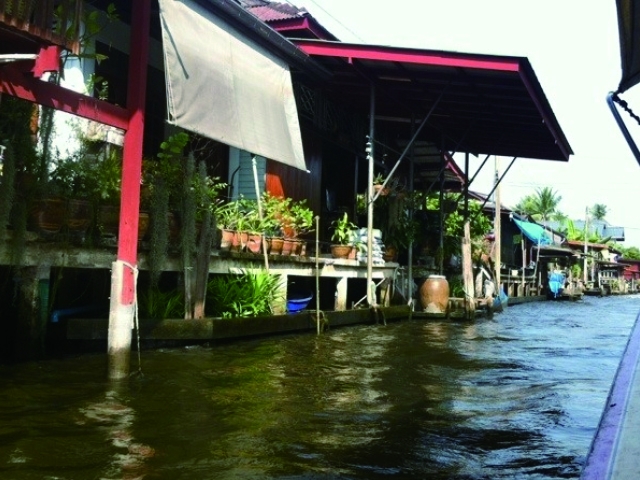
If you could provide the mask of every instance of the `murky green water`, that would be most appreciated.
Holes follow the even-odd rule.
[[[504,313],[469,324],[414,320],[378,326],[360,326],[333,330],[319,337],[309,334],[213,347],[143,352],[143,375],[116,386],[105,382],[105,355],[94,355],[0,368],[0,479],[389,479],[453,479],[578,478],[621,354],[640,306],[640,297],[587,298],[580,303],[547,302],[509,307]]]

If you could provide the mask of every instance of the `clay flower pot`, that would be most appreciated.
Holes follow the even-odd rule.
[[[334,258],[341,258],[345,259],[348,258],[354,246],[350,245],[334,244],[331,247],[331,253]]]

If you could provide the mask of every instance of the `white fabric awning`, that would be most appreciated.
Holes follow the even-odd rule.
[[[159,0],[163,41],[169,122],[185,129],[252,153],[301,169],[306,171],[296,104],[288,65],[220,18],[193,0]]]

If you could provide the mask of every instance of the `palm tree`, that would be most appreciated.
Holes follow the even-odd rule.
[[[535,205],[535,198],[533,194],[529,194],[521,199],[515,206],[514,209],[517,212],[525,215],[532,216],[534,215],[536,210]]]
[[[547,221],[553,214],[557,212],[557,208],[562,198],[559,194],[549,187],[536,189],[535,204],[535,214],[539,216],[542,221]]]
[[[602,220],[606,217],[608,208],[606,205],[602,204],[594,204],[592,208],[591,206],[590,212],[592,216],[595,220]]]

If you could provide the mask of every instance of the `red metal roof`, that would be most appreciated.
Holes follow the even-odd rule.
[[[294,43],[333,74],[333,79],[318,85],[328,97],[355,112],[368,114],[370,106],[370,85],[376,86],[375,106],[376,122],[385,132],[385,137],[407,140],[410,136],[412,120],[417,126],[435,104],[438,103],[419,139],[447,151],[566,161],[573,152],[549,104],[528,60],[522,57],[471,54],[385,46],[352,44],[319,40],[293,39]]]

